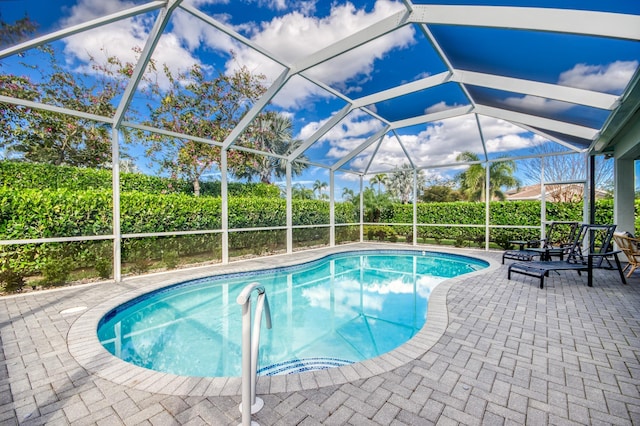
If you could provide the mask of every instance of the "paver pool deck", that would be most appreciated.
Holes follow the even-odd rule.
[[[596,269],[593,288],[586,287],[586,276],[568,270],[545,280],[545,289],[538,289],[538,279],[522,276],[507,281],[507,266],[499,264],[502,252],[451,249],[446,252],[469,255],[489,261],[491,266],[485,270],[446,281],[435,288],[430,299],[427,325],[414,339],[397,349],[376,359],[335,369],[258,379],[258,393],[266,404],[252,419],[262,425],[369,425],[528,424],[533,425],[640,424],[640,274],[636,273],[623,286],[616,271]],[[268,268],[311,260],[337,251],[382,248],[416,248],[420,250],[442,251],[430,246],[356,244],[129,278],[122,283],[104,282],[0,298],[0,425],[239,425],[240,378],[190,378],[157,373],[124,363],[103,351],[95,335],[96,322],[108,309],[134,296],[173,283],[214,274]]]

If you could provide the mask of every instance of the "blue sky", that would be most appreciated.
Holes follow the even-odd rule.
[[[429,28],[454,67],[480,72],[502,72],[508,76],[587,89],[618,95],[624,91],[640,60],[640,48],[637,42],[536,32],[438,25]],[[384,0],[372,1],[193,0],[184,2],[221,21],[286,64],[294,64],[306,56],[403,9],[403,3]],[[448,67],[418,25],[408,25],[348,52],[308,69],[306,75],[337,92],[354,99],[444,72]],[[182,10],[177,10],[159,42],[153,59],[177,71],[197,62],[212,73],[229,72],[235,67],[246,66],[273,81],[282,70],[282,66]],[[406,163],[405,150],[418,166],[452,164],[459,152],[468,151],[484,155],[475,116],[467,115],[396,131],[405,149],[389,134],[379,147],[374,161],[369,163],[373,147],[349,163],[349,169],[375,171]],[[143,46],[156,14],[149,13],[64,39],[55,44],[66,67],[79,70],[87,65],[89,57],[100,59],[113,54],[125,60],[134,60],[133,46]],[[25,12],[40,25],[40,32],[45,33],[109,14],[145,2],[114,0],[4,0],[0,4],[3,19],[10,22],[23,16]],[[291,79],[271,102],[271,108],[292,116],[296,137],[306,139],[345,104],[344,100],[298,75]],[[476,88],[469,91],[490,106],[509,105],[519,111],[599,128],[606,119],[607,111],[486,88]],[[395,120],[469,105],[469,100],[456,83],[450,83],[413,94],[370,105],[369,109],[384,119]],[[377,117],[360,112],[350,114],[307,152],[309,159],[321,164],[332,164],[348,151],[358,146],[384,124]],[[544,138],[512,124],[484,116],[481,121],[489,156],[526,155],[533,146],[549,142]],[[441,1],[437,3],[496,4],[525,6],[593,8],[610,12],[640,13],[640,1],[599,1],[503,0],[499,1]],[[318,180],[329,181],[328,170],[312,167],[298,181],[308,183]],[[341,173],[337,177],[338,186],[354,187],[357,176]],[[436,168],[427,174],[450,176],[460,169]]]

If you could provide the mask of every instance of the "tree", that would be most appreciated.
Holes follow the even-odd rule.
[[[574,181],[578,179],[586,179],[586,175],[576,176],[576,170],[586,170],[584,154],[566,154],[566,148],[556,144],[547,143],[534,146],[530,151],[539,157],[522,162],[522,172],[525,179],[530,185],[540,183],[541,161],[544,161],[544,182],[559,182]],[[602,156],[596,157],[595,180],[596,189],[611,192],[613,187],[614,163]],[[574,186],[567,185],[562,188],[558,187],[557,191],[548,191],[553,201],[563,201],[577,198],[582,199],[583,194],[576,190]]]
[[[388,180],[388,189],[392,196],[400,200],[404,204],[408,203],[413,199],[414,179],[414,170],[410,165],[406,164],[400,168],[396,168],[390,176]],[[418,171],[415,175],[416,179],[416,184],[419,189],[424,185],[425,179],[422,171]]]
[[[377,192],[379,196],[381,193],[381,187],[382,185],[386,185],[387,181],[387,175],[385,174],[375,174],[369,181],[371,185],[376,185],[378,186],[378,190]]]
[[[484,200],[485,178],[486,177],[485,168],[480,164],[471,164],[466,171],[459,173],[456,177],[460,184],[460,191],[467,200],[472,201],[477,201]],[[456,157],[456,160],[461,161],[479,161],[479,157],[477,155],[470,152],[463,152]]]
[[[9,156],[15,145],[21,142],[18,136],[21,133],[22,127],[29,124],[27,120],[32,113],[32,109],[27,107],[0,102],[0,148],[7,149]],[[0,74],[0,94],[33,101],[37,100],[40,95],[38,86],[28,78],[9,74]]]
[[[356,204],[359,202],[355,193],[352,189],[345,187],[344,189],[343,187],[342,197],[343,201],[348,202],[352,202],[350,203]]]
[[[322,193],[324,190],[328,188],[328,184],[325,182],[318,180],[316,180],[313,185],[313,193],[317,192],[317,199],[323,199],[323,195],[327,195]]]
[[[505,196],[501,189],[504,187],[509,188],[519,186],[519,181],[513,176],[516,167],[514,162],[509,160],[502,160],[490,163],[489,170],[490,196],[494,199],[504,200]],[[469,166],[467,170],[458,174],[456,178],[460,183],[460,192],[470,201],[483,201],[485,197],[486,168],[481,164],[477,163]],[[480,159],[476,154],[469,152],[463,152],[456,157],[458,161],[476,162]]]
[[[279,178],[285,177],[287,160],[283,158],[289,155],[301,145],[302,141],[293,139],[292,132],[293,127],[291,119],[285,115],[269,112],[257,117],[257,128],[259,129],[253,142],[255,148],[265,152],[279,155],[281,157],[255,154],[251,160],[238,166],[232,171],[235,176],[250,181],[257,176],[262,183],[271,183],[272,176]],[[309,166],[305,163],[300,161],[292,161],[292,175],[296,176],[300,174]],[[307,158],[303,155],[296,160],[303,160]]]
[[[305,187],[300,184],[297,184],[292,187],[292,199],[299,199],[310,200],[314,199],[314,194],[313,190],[310,189]]]
[[[247,68],[238,69],[230,75],[220,74],[214,77],[209,77],[203,68],[195,63],[184,72],[174,76],[168,66],[163,66],[163,73],[169,82],[169,88],[165,89],[151,77],[146,78],[147,86],[146,90],[150,96],[161,101],[156,105],[149,105],[150,118],[145,124],[174,132],[219,142],[224,141],[252,105],[265,91],[263,84],[264,76],[252,74]],[[214,166],[220,167],[221,147],[216,145],[193,141],[186,138],[173,138],[157,134],[146,135],[149,146],[147,151],[150,156],[161,156],[157,160],[164,169],[168,170],[175,176],[193,181],[194,195],[200,195],[200,180],[202,175]],[[252,158],[240,150],[230,150],[226,153],[229,170],[245,168]],[[259,129],[251,126],[240,136],[240,140],[251,146]]]
[[[0,47],[12,46],[26,39],[33,34],[34,34],[38,27],[37,23],[33,22],[27,15],[11,24],[4,21],[0,15]]]
[[[448,186],[444,185],[432,185],[423,188],[420,198],[421,201],[426,202],[448,202],[459,201],[463,199],[459,192],[452,188]]]
[[[424,202],[448,202],[459,201],[463,199],[462,195],[455,189],[456,185],[455,181],[451,179],[446,179],[433,175],[426,179],[425,180],[425,185],[421,191],[420,200]]]
[[[20,159],[27,161],[60,165],[95,167],[104,167],[109,163],[111,156],[111,125],[85,118],[44,110],[38,110],[2,104],[0,108],[5,112],[0,122],[3,130],[0,144],[7,149],[9,155],[14,154]],[[42,77],[40,83],[33,83],[28,78],[5,75],[0,76],[0,93],[9,96],[19,97],[75,111],[110,117],[114,115],[115,109],[112,102],[117,93],[125,89],[120,83],[109,78],[99,79],[85,75],[72,74],[61,67],[56,59],[55,51],[49,48],[44,48],[42,53],[48,57],[48,66],[40,70]]]
[[[372,188],[365,188],[363,192],[364,216],[364,220],[367,222],[371,222],[375,223],[380,222],[384,211],[392,204],[388,193],[377,194]]]

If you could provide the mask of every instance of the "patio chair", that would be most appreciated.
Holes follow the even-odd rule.
[[[577,222],[565,222],[555,221],[549,223],[545,233],[545,238],[541,239],[524,241],[510,241],[521,246],[519,250],[508,250],[503,253],[502,260],[503,265],[506,259],[521,261],[531,261],[538,256],[542,260],[550,260],[543,257],[546,256],[558,256],[562,261],[566,251],[571,247],[571,243],[575,238],[579,223]],[[558,249],[556,250],[548,250],[550,249]]]
[[[640,266],[640,238],[634,238],[630,233],[615,233],[613,238],[616,244],[625,255],[629,263],[625,267],[623,271],[629,270],[627,277],[630,277],[633,272]]]
[[[540,282],[539,287],[544,288],[544,278],[549,276],[550,271],[576,270],[580,276],[582,271],[587,272],[587,285],[592,288],[592,270],[595,268],[618,269],[622,283],[626,284],[626,282],[618,255],[619,251],[611,250],[611,242],[616,225],[581,225],[575,237],[567,254],[567,259],[558,261],[542,261],[520,262],[511,264],[508,269],[508,280],[512,274],[520,274],[539,278]],[[609,260],[612,256],[615,261],[614,267]],[[603,266],[606,262],[607,266]]]

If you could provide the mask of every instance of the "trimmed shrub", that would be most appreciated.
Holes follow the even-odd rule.
[[[23,275],[11,269],[7,268],[3,268],[0,272],[0,286],[3,286],[4,291],[12,293],[19,292],[23,289],[25,283]]]
[[[5,185],[0,187],[0,239],[8,240],[97,235],[112,234],[112,192],[107,189],[87,189],[80,191],[65,189],[18,189]],[[68,278],[70,271],[83,268],[102,278],[111,276],[112,241],[84,241],[67,243],[23,244],[0,246],[0,271],[5,288],[9,281],[19,288],[22,277],[42,274],[47,283],[59,283]],[[221,199],[217,197],[195,197],[182,193],[158,194],[135,191],[121,193],[121,229],[123,234],[168,232],[198,230],[216,230],[221,228]],[[219,233],[171,237],[125,238],[122,244],[123,270],[141,273],[158,264],[173,268],[186,258],[194,262],[209,261],[220,257],[221,241]],[[484,204],[478,203],[449,202],[418,204],[418,223],[438,225],[418,227],[418,237],[425,241],[433,240],[437,243],[450,241],[459,246],[485,245],[484,219],[486,214]],[[490,206],[490,224],[506,226],[491,229],[490,241],[502,248],[509,248],[509,241],[534,239],[539,236],[539,229],[513,228],[509,225],[540,226],[540,202],[527,201],[517,202],[493,202]],[[286,201],[278,197],[229,197],[229,229],[286,226]],[[381,212],[382,223],[365,227],[365,236],[370,240],[412,242],[412,227],[405,225],[384,225],[384,223],[411,223],[413,215],[413,205],[392,204]],[[230,241],[238,255],[264,253],[282,249],[286,234],[284,230],[253,232],[231,232]],[[329,202],[320,200],[293,200],[293,224],[305,226],[327,225],[330,219]],[[319,226],[294,230],[294,247],[328,244],[329,227]],[[582,206],[570,203],[546,203],[548,220],[582,220]],[[335,223],[353,223],[359,219],[358,208],[351,203],[336,203]],[[596,223],[611,223],[613,215],[613,200],[599,200],[596,204]],[[359,226],[336,227],[336,241],[358,241]],[[471,224],[480,226],[466,227],[451,227],[446,224]]]
[[[71,191],[98,190],[112,190],[112,173],[110,169],[97,169],[8,161],[0,161],[0,186],[6,186],[15,189],[31,190],[35,189],[48,190],[66,189]],[[120,173],[120,191],[125,192],[135,191],[154,194],[182,194],[193,195],[193,184],[185,180],[146,175],[139,173]],[[228,191],[231,196],[279,197],[280,191],[277,186],[261,183],[245,183],[229,182]],[[201,196],[208,196],[217,197],[221,196],[221,182],[201,182]]]
[[[47,285],[58,285],[66,282],[72,270],[72,258],[59,253],[57,253],[48,259],[42,268],[43,279],[43,283]]]

